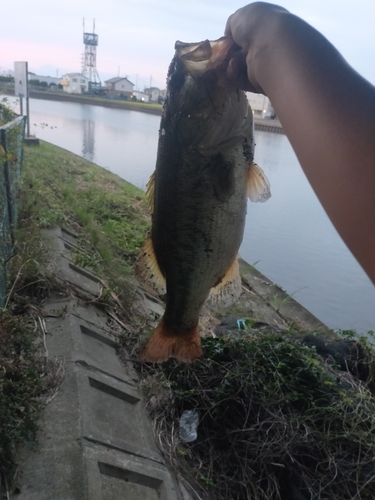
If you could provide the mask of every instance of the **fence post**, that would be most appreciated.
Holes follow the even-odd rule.
[[[6,265],[11,256],[15,241],[15,229],[17,221],[17,187],[21,169],[22,157],[22,146],[25,133],[25,121],[24,117],[17,117],[16,114],[14,119],[0,127],[0,234],[0,308],[4,307],[7,281]]]

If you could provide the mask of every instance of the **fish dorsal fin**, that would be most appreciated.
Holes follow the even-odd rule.
[[[153,213],[154,206],[154,202],[155,182],[155,170],[150,177],[149,181],[146,185],[146,196],[148,200],[149,209],[151,214]]]
[[[210,291],[209,296],[207,300],[210,305],[220,305],[227,307],[231,305],[240,297],[242,290],[242,285],[239,270],[238,258],[236,257],[230,267],[229,267],[221,281],[214,287]]]
[[[149,235],[142,247],[135,266],[135,274],[137,279],[144,288],[153,292],[155,292],[159,295],[164,295],[166,292],[166,282],[157,262],[152,241]]]
[[[252,202],[265,202],[271,197],[270,184],[265,174],[261,168],[256,164],[252,163],[248,171],[247,178],[247,195]]]

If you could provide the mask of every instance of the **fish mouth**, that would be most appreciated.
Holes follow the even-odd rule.
[[[187,72],[194,78],[199,77],[208,70],[222,68],[223,70],[227,67],[229,60],[233,57],[233,53],[238,50],[238,47],[230,37],[221,37],[220,39],[212,41],[208,40],[198,43],[185,43],[178,40],[175,44],[176,56],[183,64]]]

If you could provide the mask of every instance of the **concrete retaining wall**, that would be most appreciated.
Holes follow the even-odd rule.
[[[155,443],[147,413],[137,389],[137,375],[130,362],[124,368],[116,354],[117,344],[115,329],[108,323],[108,315],[90,302],[99,295],[100,279],[86,269],[81,269],[73,264],[70,250],[78,245],[74,236],[62,229],[44,231],[51,248],[51,266],[59,279],[75,290],[75,297],[56,296],[44,304],[43,315],[46,328],[45,338],[48,358],[64,363],[66,374],[56,396],[47,406],[42,419],[39,439],[40,452],[25,451],[19,488],[21,492],[11,498],[17,500],[183,500],[177,480],[165,463]]]

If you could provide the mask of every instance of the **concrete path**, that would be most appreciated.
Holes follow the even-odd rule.
[[[47,406],[42,417],[39,452],[25,451],[20,482],[20,493],[11,497],[16,500],[190,500],[189,495],[166,464],[155,444],[147,413],[137,388],[137,375],[130,361],[124,366],[117,355],[116,331],[111,327],[106,313],[94,305],[94,299],[100,295],[101,280],[87,269],[82,269],[74,264],[73,253],[78,247],[76,236],[64,229],[45,230],[44,235],[51,249],[51,270],[58,279],[76,292],[67,299],[66,294],[52,298],[43,305],[43,315],[46,328],[45,343],[49,359],[58,359],[64,363],[66,375],[55,397]],[[318,332],[329,336],[330,330],[303,307],[251,266],[240,260],[240,267],[244,285],[240,300],[225,311],[225,315],[237,318],[249,317],[283,329],[292,326],[304,332]],[[157,299],[151,300],[144,297],[140,302],[146,314],[163,314],[163,309]],[[209,309],[206,316],[211,319],[208,328],[211,333],[223,315]]]
[[[131,364],[123,367],[116,353],[116,335],[108,325],[107,315],[93,304],[85,305],[78,299],[57,296],[44,304],[43,312],[46,328],[45,337],[48,359],[56,358],[64,362],[66,373],[64,380],[55,397],[47,406],[42,418],[39,451],[26,451],[21,465],[20,492],[11,498],[22,500],[178,500],[183,498],[176,479],[165,463],[155,444],[150,423],[140,395],[137,390],[137,376]],[[58,278],[73,287],[88,301],[98,296],[100,281],[95,275],[74,265],[71,252],[77,245],[75,236],[61,229],[45,231],[45,236],[50,243],[52,254],[51,264]]]

